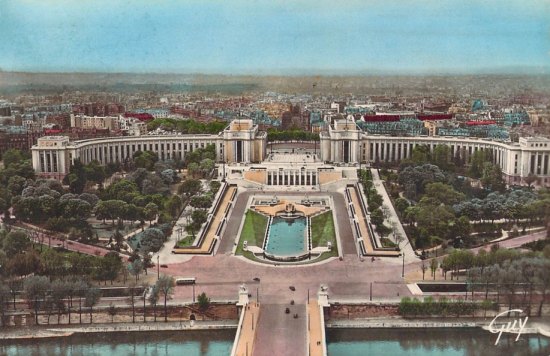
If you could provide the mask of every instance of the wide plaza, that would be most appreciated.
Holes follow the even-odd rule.
[[[403,257],[363,256],[358,240],[353,230],[354,219],[350,216],[350,206],[345,197],[346,187],[357,183],[356,177],[310,186],[289,185],[283,186],[257,184],[244,179],[238,175],[231,175],[231,166],[225,166],[227,182],[237,186],[237,193],[226,224],[216,247],[211,255],[198,256],[170,254],[169,249],[162,249],[159,257],[160,263],[168,266],[161,271],[179,277],[195,277],[197,282],[196,289],[205,292],[215,300],[232,300],[236,298],[237,285],[247,283],[262,303],[284,304],[289,302],[289,297],[297,302],[305,302],[309,292],[312,296],[322,284],[328,286],[331,298],[354,301],[377,300],[397,300],[402,296],[411,294],[402,276]],[[317,261],[308,259],[303,263],[264,263],[247,258],[236,252],[247,212],[254,203],[271,200],[300,202],[305,199],[330,204],[328,212],[332,213],[337,239],[337,255]],[[274,161],[278,164],[289,165],[298,160],[302,165],[315,164],[319,162],[311,145],[285,144],[272,147],[268,156],[267,165]],[[420,261],[405,239],[400,246],[405,249],[405,265]],[[192,297],[191,287],[177,287],[175,298],[184,300]],[[308,155],[309,162],[303,162],[301,155]],[[289,290],[290,285],[296,288],[295,293]],[[379,189],[384,189],[383,185],[379,184]],[[359,167],[349,167],[354,170]]]

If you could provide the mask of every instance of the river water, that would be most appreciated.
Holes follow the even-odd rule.
[[[496,355],[500,356],[513,355],[550,355],[550,339],[536,335],[522,335],[518,342],[514,342],[515,336],[503,335],[498,345],[494,346],[496,335],[480,329],[327,329],[327,347],[329,356],[398,356],[403,355],[420,356]],[[23,341],[0,341],[0,355],[51,356],[49,355],[76,356],[100,355],[117,356],[137,355],[142,356],[166,356],[171,355],[194,356],[204,355],[213,356],[225,356],[230,354],[236,330],[211,330],[206,331],[108,333],[100,334],[82,334],[64,338],[27,340]]]
[[[395,356],[399,355],[420,356],[436,356],[480,355],[487,356],[496,355],[500,356],[513,355],[550,355],[550,339],[543,336],[533,335],[521,335],[519,342],[514,342],[516,335],[503,335],[497,346],[494,345],[497,335],[484,330],[475,328],[469,329],[458,329],[328,329],[326,334],[327,339],[328,356],[356,356],[372,355]]]
[[[52,355],[71,356],[105,356],[127,356],[131,355],[146,356],[174,355],[191,356],[205,355],[210,356],[226,356],[230,354],[236,330],[206,330],[204,331],[162,332],[147,332],[80,334],[62,338],[28,340],[15,342],[11,341],[0,341],[0,355],[48,356]]]

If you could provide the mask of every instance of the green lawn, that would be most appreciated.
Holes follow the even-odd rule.
[[[311,222],[312,247],[326,247],[328,241],[332,242],[333,249],[336,249],[337,244],[336,240],[334,222],[333,220],[332,211],[329,211],[311,218],[310,224]]]
[[[394,248],[398,246],[392,241],[388,238],[383,237],[379,239],[381,240],[382,247],[385,247]]]
[[[184,238],[180,239],[178,243],[176,244],[178,248],[179,247],[185,248],[186,247],[192,246],[193,240],[194,242],[195,237],[191,235],[189,235]]]
[[[257,246],[261,248],[263,244],[265,233],[267,227],[268,219],[267,217],[251,210],[248,210],[245,215],[245,219],[243,227],[241,233],[238,246],[237,247],[236,254],[240,254],[249,257],[253,257],[251,252],[243,251],[243,242],[247,241],[249,246]]]

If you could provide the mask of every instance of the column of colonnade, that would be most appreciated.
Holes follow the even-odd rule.
[[[175,140],[158,140],[143,142],[107,142],[88,145],[76,149],[78,153],[77,155],[84,164],[96,160],[102,164],[106,164],[110,162],[123,161],[128,158],[132,157],[135,152],[140,151],[151,151],[156,153],[161,160],[174,159],[176,158],[183,159],[185,153],[195,149],[200,148],[209,144],[216,144],[215,140]],[[218,154],[218,146],[216,146],[216,158]],[[251,151],[243,151],[244,156]]]
[[[307,171],[303,172],[295,170],[285,170],[281,171],[267,171],[269,185],[298,185],[302,186],[307,185],[313,185],[314,179],[316,176],[316,172],[312,171]]]
[[[550,164],[549,159],[550,161],[550,155],[548,154],[536,152],[529,152],[527,158],[527,172],[531,174],[540,175],[549,175]]]
[[[372,161],[376,160],[377,158],[381,161],[393,161],[402,160],[411,156],[412,151],[417,145],[427,144],[432,152],[437,144],[450,146],[451,150],[451,156],[454,157],[458,153],[461,157],[469,162],[475,151],[491,149],[493,152],[493,161],[501,167],[503,171],[507,170],[509,165],[507,156],[504,148],[500,147],[496,147],[492,148],[488,145],[472,142],[457,142],[445,143],[423,142],[404,140],[397,140],[389,142],[386,140],[379,140],[367,139],[365,159]],[[541,157],[541,174],[544,174],[544,157]]]
[[[40,150],[38,153],[38,159],[37,166],[39,171],[45,173],[63,173],[66,168],[64,162],[65,153],[60,150]]]

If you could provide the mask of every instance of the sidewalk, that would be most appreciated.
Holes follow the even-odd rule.
[[[404,239],[400,244],[401,251],[405,254],[405,263],[410,263],[419,261],[419,259],[416,255],[409,241],[402,225],[393,206],[386,190],[382,182],[376,169],[371,169],[373,180],[373,184],[378,193],[382,196],[383,200],[383,206],[387,207],[389,215],[386,220],[392,227],[395,226],[397,233]]]
[[[95,333],[128,332],[159,331],[182,330],[198,330],[221,329],[235,329],[238,323],[234,320],[221,320],[217,321],[191,321],[169,322],[127,323],[101,324],[95,324],[92,326],[79,325],[71,326],[64,325],[61,327],[32,327],[20,328],[14,327],[8,328],[4,328],[2,333],[0,333],[0,340],[9,340],[62,337],[70,336],[76,333]]]

